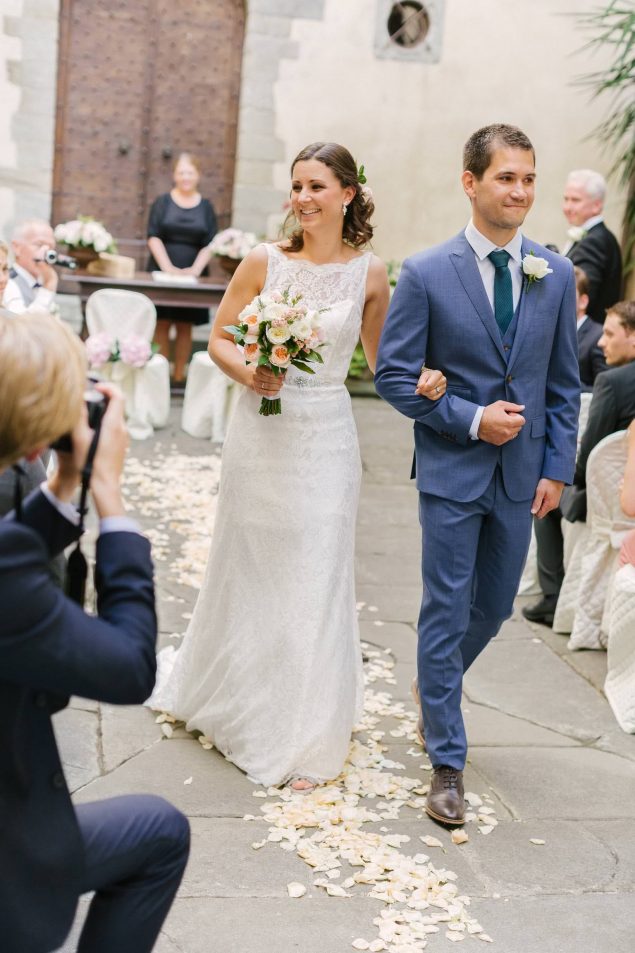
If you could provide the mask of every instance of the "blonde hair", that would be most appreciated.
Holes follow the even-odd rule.
[[[178,165],[182,160],[189,162],[195,169],[200,176],[201,174],[201,164],[198,156],[192,153],[184,151],[180,153],[173,164],[172,171],[175,172]]]
[[[35,449],[49,444],[72,429],[79,421],[86,376],[86,360],[83,346],[74,333],[60,321],[49,314],[35,312],[17,316],[0,308],[0,471]]]
[[[4,255],[7,259],[9,255],[9,248],[7,244],[2,240],[0,240],[0,254],[4,254]]]

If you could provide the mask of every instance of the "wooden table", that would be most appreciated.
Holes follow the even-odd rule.
[[[174,306],[189,308],[208,308],[216,305],[220,302],[227,287],[228,279],[218,276],[198,278],[196,284],[185,284],[154,281],[150,272],[136,272],[133,278],[118,278],[103,276],[96,276],[79,270],[72,273],[62,273],[58,291],[62,294],[78,294],[83,305],[94,291],[113,288],[139,292],[150,298],[155,305]]]

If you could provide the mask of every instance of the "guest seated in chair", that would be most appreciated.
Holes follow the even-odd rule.
[[[626,516],[635,517],[635,419],[628,427],[628,455],[620,497],[621,506]],[[627,534],[620,551],[620,565],[630,564],[635,566],[635,529]]]
[[[573,485],[564,489],[560,507],[548,515],[554,518],[534,522],[537,544],[539,580],[543,596],[536,604],[523,608],[522,613],[530,621],[552,625],[564,574],[563,559],[563,542],[560,520],[563,515],[573,522],[586,519],[586,463],[593,448],[605,437],[620,430],[626,429],[635,417],[635,301],[623,301],[608,309],[602,333],[598,343],[604,354],[609,369],[598,376],[595,382],[588,420],[579,451]]]
[[[603,331],[602,326],[588,317],[589,291],[589,283],[586,274],[581,268],[574,266],[576,287],[577,331],[581,391],[591,393],[597,375],[607,369],[606,359],[598,343]]]
[[[188,153],[181,153],[174,167],[174,185],[171,191],[158,197],[151,207],[148,228],[148,245],[151,254],[148,268],[178,275],[191,275],[197,277],[205,273],[211,254],[208,247],[217,230],[216,216],[212,204],[199,193],[198,188],[200,177],[200,166],[196,157]],[[176,328],[174,384],[183,384],[185,377],[185,367],[190,358],[192,346],[192,325],[208,323],[209,310],[160,306],[157,309],[157,324],[155,338],[163,355],[169,359],[169,333],[173,324]]]
[[[11,243],[14,257],[14,264],[10,271],[9,280],[1,299],[3,307],[16,314],[21,314],[27,311],[55,311],[55,296],[58,284],[58,275],[54,268],[43,260],[44,253],[50,249],[55,249],[55,240],[52,228],[48,222],[38,219],[30,219],[17,226],[13,234]]]
[[[71,928],[79,894],[94,892],[78,945],[78,953],[150,953],[182,877],[189,850],[188,820],[161,798],[143,795],[120,797],[73,806],[61,765],[50,716],[67,705],[70,694],[117,704],[141,703],[152,690],[155,676],[156,617],[149,543],[125,514],[119,485],[127,442],[121,396],[111,384],[98,387],[110,400],[103,419],[92,470],[92,498],[101,523],[96,558],[97,617],[88,615],[51,583],[47,560],[78,537],[77,512],[72,502],[94,436],[88,425],[83,397],[86,369],[83,348],[71,330],[44,314],[12,315],[0,311],[0,471],[24,457],[33,459],[49,443],[70,432],[72,452],[60,452],[57,472],[0,524],[0,797],[3,835],[0,840],[0,912],[2,953],[40,953],[59,948]]]

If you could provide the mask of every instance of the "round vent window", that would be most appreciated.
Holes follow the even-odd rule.
[[[430,27],[429,16],[423,4],[414,0],[403,0],[392,5],[387,24],[390,40],[400,46],[409,48],[419,45],[426,37]]]

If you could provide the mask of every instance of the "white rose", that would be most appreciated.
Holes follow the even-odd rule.
[[[528,254],[523,258],[522,263],[523,271],[525,275],[534,279],[538,280],[543,278],[554,271],[549,266],[547,260],[541,257],[536,256],[532,254]]]
[[[247,333],[244,338],[243,344],[254,344],[258,343],[258,335],[256,334]]]
[[[271,343],[275,345],[280,344],[284,344],[290,337],[290,331],[287,325],[272,327],[267,328],[266,332],[266,336]]]
[[[264,310],[263,317],[267,322],[271,322],[277,319],[284,319],[288,310],[286,306],[282,304],[272,302],[272,303],[266,305]]]
[[[313,330],[309,321],[301,319],[293,322],[289,327],[290,332],[293,337],[299,340],[304,341],[308,340],[311,336]]]
[[[568,229],[567,234],[568,238],[573,242],[576,243],[582,240],[586,235],[586,230],[581,226],[572,226]]]

